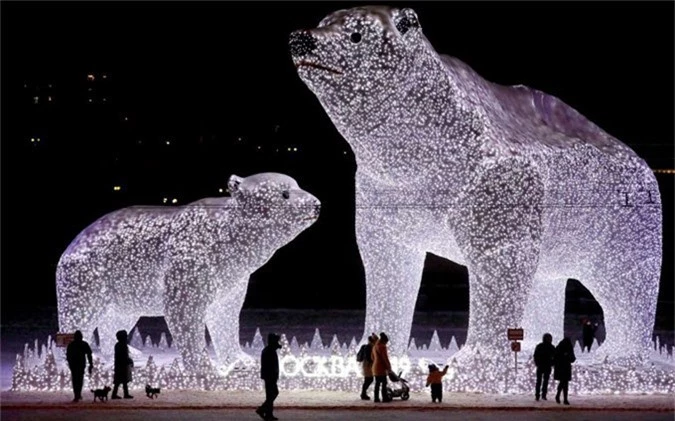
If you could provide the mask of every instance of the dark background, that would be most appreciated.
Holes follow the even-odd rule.
[[[2,317],[5,321],[39,308],[56,306],[54,271],[60,255],[79,232],[103,214],[130,205],[172,206],[173,197],[179,205],[207,196],[218,196],[232,173],[242,176],[269,171],[287,173],[323,202],[320,220],[252,276],[244,308],[307,308],[362,309],[366,306],[363,271],[354,236],[354,159],[347,143],[341,138],[315,98],[297,76],[286,45],[290,31],[315,26],[329,12],[366,3],[252,2],[113,2],[2,2],[2,137],[1,141]],[[424,33],[438,51],[462,59],[488,80],[503,84],[524,84],[557,96],[614,136],[629,145],[655,169],[673,168],[673,2],[618,2],[495,2],[388,2],[399,7],[412,7],[418,13]],[[418,311],[466,311],[469,303],[466,269],[429,254],[418,301]],[[673,330],[673,174],[656,173],[664,203],[664,259],[657,325]],[[568,282],[568,310],[591,313],[598,307],[579,282]]]

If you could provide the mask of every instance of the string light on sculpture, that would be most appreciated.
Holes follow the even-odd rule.
[[[530,339],[539,339],[541,330],[551,331],[557,339],[562,333],[565,278],[579,278],[603,306],[608,340],[585,361],[578,362],[570,385],[573,393],[674,393],[675,381],[672,358],[650,350],[661,258],[661,204],[653,174],[636,154],[559,100],[527,87],[502,87],[483,80],[459,60],[437,54],[422,33],[417,17],[412,10],[365,7],[330,14],[316,30],[293,33],[290,47],[301,78],[312,89],[345,139],[349,142],[357,160],[357,237],[366,272],[367,302],[365,333],[385,331],[390,337],[390,353],[394,371],[403,370],[414,391],[422,390],[427,367],[419,361],[447,359],[452,371],[444,383],[445,390],[502,393],[530,391],[535,370],[530,357],[516,375],[504,361],[509,355],[506,328],[522,325]],[[210,198],[181,207],[129,208],[104,216],[81,233],[63,254],[56,273],[60,330],[81,330],[88,336],[98,326],[102,352],[111,352],[115,329],[130,328],[139,316],[165,315],[180,357],[160,367],[151,359],[134,373],[136,387],[151,379],[167,389],[260,390],[258,351],[245,354],[239,345],[238,320],[249,274],[317,218],[318,202],[288,177],[274,173],[244,178],[230,177],[231,198]],[[427,251],[468,266],[470,277],[470,317],[467,343],[460,350],[453,338],[448,348],[439,350],[436,336],[429,347],[407,347],[415,302]],[[285,389],[357,390],[362,381],[355,358],[354,342],[343,357],[335,344],[325,347],[317,330],[310,346],[289,344],[283,349],[281,380]],[[13,378],[13,390],[67,390],[62,350],[52,348],[40,352],[36,342],[35,351],[18,356]],[[212,368],[204,341],[204,320],[209,328],[221,372]],[[110,381],[113,369],[97,360],[94,381]],[[646,356],[655,364],[641,365],[636,356]],[[166,275],[166,284],[156,282],[159,273]],[[199,288],[188,288],[186,280],[199,284]],[[256,330],[255,347],[263,344]]]
[[[244,356],[239,344],[239,316],[245,297],[250,274],[266,263],[277,250],[292,240],[318,219],[320,203],[315,197],[299,188],[295,180],[283,174],[263,173],[244,178],[232,175],[227,186],[232,197],[206,198],[181,207],[164,208],[132,207],[119,210],[102,217],[79,234],[62,255],[57,268],[57,292],[59,327],[61,332],[71,332],[80,329],[87,338],[98,327],[100,348],[105,356],[113,352],[115,331],[122,329],[130,330],[141,316],[164,316],[180,354],[182,363],[188,371],[196,371],[205,361],[204,323],[209,329],[218,363],[226,373]]]
[[[486,81],[460,60],[437,53],[423,34],[418,17],[412,9],[363,6],[330,14],[314,29],[296,31],[290,35],[290,51],[299,76],[318,99],[336,127],[350,145],[356,158],[356,236],[365,270],[367,296],[364,338],[371,332],[387,332],[391,354],[405,355],[425,259],[428,251],[468,267],[470,304],[467,344],[456,357],[460,365],[484,371],[486,382],[509,375],[501,370],[511,358],[506,328],[524,327],[527,348],[539,341],[543,333],[551,331],[556,341],[562,339],[566,279],[579,279],[603,307],[607,339],[601,348],[606,357],[627,359],[626,364],[638,364],[650,345],[658,293],[661,262],[661,206],[657,181],[645,162],[626,146],[557,98],[524,86],[502,86]]]
[[[222,366],[215,370],[204,358],[197,372],[190,372],[184,369],[178,358],[171,360],[172,350],[162,350],[156,345],[140,349],[143,355],[134,357],[137,362],[130,389],[141,389],[148,383],[167,389],[218,390],[260,390],[259,372],[260,368],[258,357],[245,355],[228,367]],[[501,373],[510,371],[508,366],[499,368],[498,372],[484,371],[475,366],[459,364],[448,347],[434,352],[422,348],[411,348],[409,357],[397,358],[392,356],[392,369],[408,381],[412,391],[423,392],[429,363],[443,364],[443,360],[448,358],[449,371],[444,378],[444,390],[458,392],[527,393],[531,391],[535,368],[530,355],[526,354],[517,376],[503,378]],[[593,363],[592,354],[581,354],[575,365],[571,387],[576,394],[621,393],[675,393],[675,365],[672,355],[660,350],[652,350],[651,360],[656,364],[646,368],[630,368],[609,362]],[[291,352],[280,358],[280,379],[285,390],[334,390],[349,391],[358,390],[362,382],[361,364],[357,362],[355,348],[343,356],[331,355],[330,349],[310,348],[300,352]],[[17,355],[12,381],[12,391],[66,391],[71,389],[70,376],[65,359],[64,348],[58,348],[48,339],[49,346],[34,344],[33,349],[27,346],[23,354]],[[112,362],[103,363],[95,351],[93,376],[85,376],[85,388],[100,387],[111,382],[113,375]],[[474,364],[484,364],[491,357],[482,355]],[[156,362],[155,355],[165,363]],[[245,350],[253,356],[252,349]]]

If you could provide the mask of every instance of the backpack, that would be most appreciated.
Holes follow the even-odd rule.
[[[357,354],[356,357],[357,362],[362,362],[366,359],[367,345],[365,344],[363,345],[362,345]]]

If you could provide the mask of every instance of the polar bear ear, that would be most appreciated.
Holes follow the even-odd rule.
[[[234,195],[240,192],[240,185],[243,180],[244,179],[240,177],[233,174],[229,179],[227,184],[227,188],[228,192],[232,195]]]
[[[399,32],[403,35],[414,29],[419,29],[420,27],[419,21],[417,16],[413,9],[409,8],[405,8],[400,11],[396,20],[396,27]]]

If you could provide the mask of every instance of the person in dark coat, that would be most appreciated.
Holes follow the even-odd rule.
[[[133,361],[129,356],[129,351],[127,341],[128,335],[126,330],[121,330],[116,333],[116,337],[118,341],[115,345],[114,360],[114,386],[111,399],[119,399],[118,390],[120,383],[123,386],[124,398],[129,399],[134,397],[128,393],[128,384],[132,379],[132,375],[131,370],[133,366]]]
[[[548,333],[543,335],[542,342],[535,347],[534,356],[534,363],[537,368],[536,373],[535,400],[539,401],[541,395],[542,400],[547,400],[547,391],[551,370],[555,360],[555,346],[552,345],[552,335]]]
[[[364,381],[362,385],[361,395],[360,396],[362,400],[371,400],[370,396],[368,396],[367,391],[374,380],[372,368],[373,363],[372,352],[373,347],[379,338],[374,332],[368,338],[368,342],[362,346],[359,352],[362,356],[363,360],[361,361],[362,369],[362,373],[364,377]]]
[[[565,337],[557,346],[555,350],[554,366],[555,368],[554,379],[559,381],[557,389],[556,402],[560,404],[560,394],[563,393],[564,403],[565,405],[569,405],[568,396],[568,385],[571,378],[572,369],[571,365],[576,359],[574,352],[572,343],[569,338]]]
[[[280,336],[269,332],[268,337],[267,345],[263,350],[261,354],[261,370],[260,375],[265,384],[265,394],[266,398],[263,404],[254,411],[266,421],[273,421],[278,419],[273,414],[273,403],[279,393],[277,383],[279,376],[279,363],[277,350],[281,348],[280,341]]]
[[[74,340],[68,344],[66,352],[66,357],[71,374],[74,396],[73,403],[82,400],[82,391],[84,375],[87,359],[89,363],[88,373],[91,375],[93,367],[92,355],[92,351],[89,344],[84,340],[81,331],[77,330],[74,334]]]
[[[586,349],[588,353],[591,351],[591,347],[593,342],[598,325],[597,323],[593,324],[590,319],[587,319],[583,326],[582,337],[583,344],[582,349],[582,353]]]

